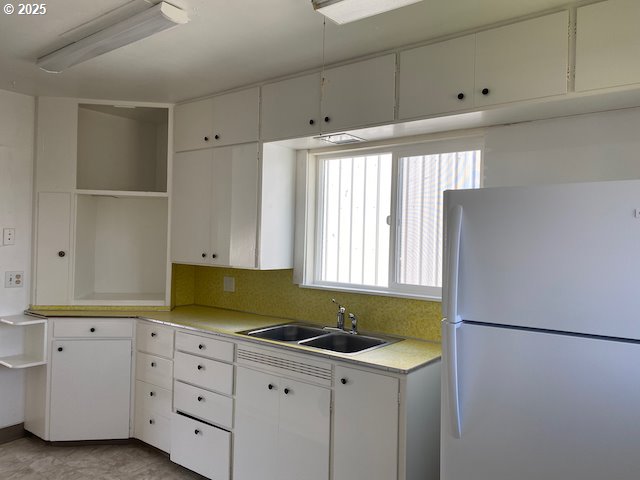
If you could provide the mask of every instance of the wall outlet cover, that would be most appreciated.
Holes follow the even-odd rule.
[[[5,272],[5,288],[22,288],[24,283],[24,271],[12,271],[10,272]]]
[[[228,292],[235,292],[235,277],[231,277],[225,276],[223,278],[223,291]]]

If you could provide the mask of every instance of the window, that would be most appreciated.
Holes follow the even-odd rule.
[[[441,295],[442,276],[443,192],[449,189],[476,188],[480,186],[480,164],[481,156],[479,140],[465,140],[437,142],[352,153],[345,151],[315,157],[316,179],[308,185],[314,190],[310,207],[313,211],[308,223],[307,256],[304,284],[311,286],[440,299]]]

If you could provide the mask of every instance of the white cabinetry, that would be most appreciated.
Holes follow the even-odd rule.
[[[640,46],[640,35],[638,35],[638,20],[640,16],[640,3],[635,0],[611,0],[577,8],[576,69],[575,86],[577,92],[624,85],[640,82],[640,64],[636,61]]]
[[[258,141],[258,136],[260,91],[258,87],[217,96],[209,99],[183,104],[176,107],[175,112],[176,119],[174,133],[175,151],[182,151],[208,147],[229,145]]]
[[[48,440],[55,441],[80,440],[118,439],[129,438],[132,339],[132,319],[86,319],[62,318],[54,320],[54,337],[51,355],[51,384]],[[105,332],[100,325],[109,325]]]
[[[321,78],[319,73],[312,74],[262,86],[261,127],[261,140],[268,141],[316,135],[320,133],[321,122],[320,111],[320,92]]]
[[[292,262],[293,213],[295,156],[293,151],[282,147],[268,146],[260,159],[257,143],[250,143],[219,148],[180,153],[176,155],[173,182],[172,261],[179,263],[185,263],[253,268],[291,268]]]
[[[136,347],[137,351],[136,364],[135,409],[135,419],[134,436],[144,442],[154,446],[166,452],[171,452],[171,424],[173,385],[172,386],[174,332],[172,328],[162,326],[139,319],[136,326]]]
[[[569,16],[567,10],[549,15],[418,48],[402,51],[400,56],[399,107],[399,119],[409,119],[504,103],[563,94],[567,93]]]
[[[384,56],[326,70],[324,76],[322,87],[321,113],[322,121],[321,132],[327,132],[393,122],[395,113],[395,90],[396,54],[390,54]]]
[[[23,314],[0,317],[0,353],[0,365],[9,368],[26,368],[47,364],[47,320]]]
[[[234,476],[234,480],[252,480],[258,478],[265,480],[296,480],[302,478],[309,480],[327,480],[329,476],[330,408],[330,389],[242,367],[238,367],[237,372]]]

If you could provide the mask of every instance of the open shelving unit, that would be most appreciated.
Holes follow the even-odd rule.
[[[47,319],[24,314],[5,316],[0,317],[0,327],[5,338],[0,346],[0,365],[14,369],[18,369],[39,366],[47,363]]]

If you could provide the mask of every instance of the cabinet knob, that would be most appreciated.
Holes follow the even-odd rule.
[[[205,345],[203,344],[199,344],[198,347],[199,350],[201,350],[205,349]]]
[[[152,418],[151,420],[150,418],[149,423],[151,425],[155,424],[155,422]]]
[[[483,88],[481,92],[484,95],[488,95],[490,92],[491,91],[487,88]]]
[[[341,378],[340,382],[344,385],[347,384],[347,379],[345,378]]]
[[[330,122],[330,117],[326,116],[325,115],[324,120],[327,124],[328,123]]]
[[[63,351],[63,347],[58,347],[57,350],[58,352],[62,352]]]
[[[217,140],[220,139],[220,135],[216,134],[215,136],[214,134],[214,138]]]
[[[151,337],[156,337],[157,335],[157,333],[155,332],[151,332]]]
[[[457,97],[459,100],[463,100],[465,97],[464,93],[460,92],[462,93],[458,93]]]
[[[151,397],[155,396],[155,392],[151,391],[149,394],[150,398]]]
[[[156,362],[151,362],[151,367],[156,367]]]
[[[202,258],[206,258],[207,254],[205,253],[203,253],[201,254]]]
[[[289,388],[285,388],[284,391],[285,394],[289,394],[290,390]]]
[[[199,435],[200,434],[200,430],[199,429],[195,429],[194,431],[195,435]]]
[[[217,254],[213,254],[211,255],[212,259],[213,259],[217,258]]]
[[[274,386],[273,384],[268,384],[268,389],[271,390],[275,387]]]
[[[208,142],[209,141],[209,137],[207,136],[205,136],[204,139],[205,142]]]
[[[61,250],[61,251],[58,252],[58,256],[61,258],[62,258],[66,256],[66,252]]]
[[[204,368],[204,366],[202,365],[198,365],[197,368],[199,370],[203,370]]]
[[[93,333],[97,330],[96,329],[95,327],[91,327],[90,330],[91,333]]]
[[[315,123],[316,122],[312,119],[309,120],[309,125],[314,125]]]
[[[198,396],[197,399],[198,402],[202,402],[204,399],[204,397],[200,396]]]

